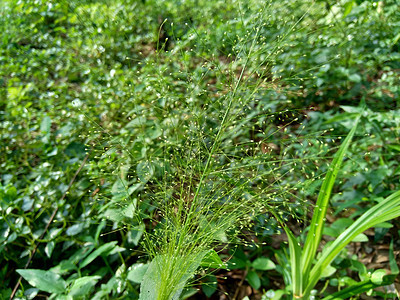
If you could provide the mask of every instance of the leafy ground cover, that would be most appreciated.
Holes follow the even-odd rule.
[[[294,267],[285,232],[293,232],[297,242],[304,244],[320,190],[342,142],[359,120],[333,188],[319,251],[324,249],[359,217],[399,191],[400,167],[400,143],[399,64],[400,11],[396,1],[201,1],[9,1],[1,2],[0,96],[1,139],[0,150],[0,274],[1,298],[9,299],[21,276],[14,298],[91,299],[292,299]],[[360,235],[329,264],[311,293],[318,300],[349,287],[358,288],[364,299],[395,298],[399,290],[397,261],[400,229],[397,219],[378,224]],[[339,300],[352,297],[338,293]]]

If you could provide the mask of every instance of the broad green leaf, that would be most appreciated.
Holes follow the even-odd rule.
[[[344,4],[344,10],[343,17],[346,17],[351,12],[354,5],[355,5],[355,1],[353,0],[351,0]]]
[[[70,157],[77,157],[82,158],[85,156],[86,152],[86,147],[84,144],[73,141],[68,145],[64,151],[66,155],[67,155]]]
[[[388,222],[383,222],[379,224],[378,223],[375,227],[374,225],[374,228],[392,228],[393,226],[394,225]]]
[[[381,277],[382,279],[379,284],[373,283],[370,278],[359,282],[355,282],[346,288],[342,290],[332,294],[322,299],[323,300],[329,300],[348,299],[354,296],[359,295],[365,292],[367,292],[378,287],[383,286],[389,285],[393,283],[397,275],[387,275]],[[380,278],[380,275],[375,275],[379,278]]]
[[[352,267],[356,269],[358,271],[361,281],[363,281],[367,278],[364,278],[367,274],[367,269],[365,265],[359,261],[357,260],[352,260]],[[361,278],[362,276],[363,278]]]
[[[129,198],[129,195],[127,183],[126,181],[121,179],[122,178],[118,178],[113,185],[111,190],[112,196],[113,194],[112,199],[114,201],[123,201]]]
[[[35,269],[18,269],[17,272],[34,287],[38,288],[39,290],[44,291],[50,293],[61,293],[65,292],[66,286],[66,282],[62,279],[60,275],[57,274],[50,271],[47,271]]]
[[[154,166],[149,162],[142,162],[138,164],[136,169],[139,180],[143,183],[145,183],[151,179],[153,177],[154,173]]]
[[[51,271],[62,275],[68,273],[72,270],[78,270],[77,266],[73,263],[68,260],[64,260],[59,263],[59,264],[49,270]]]
[[[123,215],[128,218],[133,218],[135,210],[136,210],[136,200],[135,198],[132,202],[127,205],[123,207],[122,212]]]
[[[249,271],[246,277],[247,280],[252,287],[257,290],[258,289],[259,289],[261,285],[261,281],[259,277],[255,271]]]
[[[353,239],[352,240],[351,242],[368,242],[369,240],[367,236],[365,234],[361,233],[358,235]]]
[[[329,119],[324,123],[328,124],[333,123],[345,120],[352,120],[360,114],[358,113],[348,113],[344,112],[346,113],[341,113]]]
[[[193,296],[198,293],[198,289],[196,289],[198,288],[188,287],[184,289],[180,297],[182,298],[179,300],[184,300],[189,298]]]
[[[349,218],[341,218],[332,223],[331,228],[333,228],[341,232],[343,231],[349,226],[353,223],[353,222],[354,221]]]
[[[149,264],[138,263],[133,265],[128,269],[127,279],[133,282],[137,283],[141,283],[146,272],[149,266]]]
[[[362,79],[360,75],[356,73],[353,73],[355,74],[351,74],[349,77],[349,80],[352,82],[358,83],[361,82],[361,78]]]
[[[8,98],[11,100],[17,99],[23,96],[22,94],[23,86],[18,86],[20,87],[8,87],[7,91],[8,93]]]
[[[211,250],[207,252],[201,262],[200,266],[207,268],[224,269],[226,269],[226,264],[222,262],[222,261],[218,254],[215,250]]]
[[[335,268],[330,265],[329,265],[322,271],[321,276],[321,278],[324,278],[329,277],[335,273],[336,272],[336,268]]]
[[[86,247],[78,249],[68,260],[70,262],[74,264],[77,264],[90,254],[94,247],[93,245],[88,246],[90,247]]]
[[[375,270],[371,276],[371,281],[375,284],[379,285],[383,282],[383,278],[386,274],[386,271],[382,269],[377,269],[379,270]]]
[[[286,292],[283,290],[268,290],[263,296],[262,298],[263,300],[265,296],[267,298],[265,299],[274,300],[278,300],[282,299],[285,294],[286,296]]]
[[[145,225],[143,224],[133,227],[127,234],[128,241],[129,243],[133,243],[136,247],[137,246],[143,234],[145,229]]]
[[[217,279],[215,275],[207,275],[205,278],[204,282],[202,284],[202,290],[204,293],[208,298],[212,296],[215,292],[217,289]]]
[[[29,288],[31,289],[27,289],[24,293],[24,297],[25,295],[28,300],[33,299],[36,297],[40,290],[36,288]],[[5,299],[4,294],[3,296],[0,292],[0,299]],[[9,298],[8,296],[7,298]]]
[[[86,277],[82,277],[75,280],[74,281],[71,287],[69,295],[74,296],[72,297],[83,296],[88,295],[97,282],[102,277],[98,276],[84,276]]]
[[[47,256],[48,257],[50,258],[55,246],[55,242],[54,241],[50,241],[50,242],[46,244],[45,248],[45,252]]]
[[[111,251],[116,247],[117,241],[112,241],[101,246],[89,255],[80,263],[79,268],[82,268],[86,266],[96,259],[99,256]]]
[[[78,234],[83,231],[85,223],[79,223],[71,226],[66,230],[66,234],[69,236],[73,236]]]
[[[250,264],[246,261],[240,258],[233,256],[228,262],[228,269],[243,269]]]
[[[46,134],[50,132],[51,126],[51,118],[49,116],[45,116],[42,120],[40,127],[41,132]]]
[[[337,237],[340,233],[335,229],[331,227],[327,227],[325,226],[323,230],[323,235],[325,235],[333,237]]]
[[[276,268],[276,266],[274,262],[268,258],[264,257],[258,257],[260,258],[256,258],[252,263],[253,268],[254,268],[257,270],[272,270]]]

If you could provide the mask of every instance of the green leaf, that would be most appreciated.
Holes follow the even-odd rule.
[[[376,287],[370,280],[366,280],[366,281],[356,283],[338,292],[332,294],[322,299],[323,300],[331,300],[348,299],[352,297],[353,296],[361,294],[361,293],[366,292]]]
[[[204,293],[208,298],[212,296],[215,292],[217,289],[217,279],[215,275],[207,275],[206,277],[205,275],[205,280],[202,284],[202,290]]]
[[[169,299],[174,300],[178,300],[187,282],[194,274],[197,269],[200,265],[204,257],[209,251],[203,251],[196,254],[191,253],[187,255],[178,257],[174,256],[160,255],[156,256],[151,262],[142,280],[140,289],[139,300]]]
[[[259,289],[261,285],[261,283],[260,279],[258,275],[255,271],[249,271],[246,277],[247,280],[251,286],[255,289]]]
[[[136,208],[136,204],[137,200],[135,198],[133,201],[124,207],[123,206],[122,213],[123,215],[128,218],[133,218]]]
[[[81,158],[85,156],[86,152],[86,147],[84,144],[73,141],[68,145],[64,151],[66,155],[67,155],[70,157],[77,157]]]
[[[392,274],[399,274],[399,268],[394,254],[393,247],[393,239],[390,244],[389,253],[389,263]]]
[[[287,294],[286,291],[282,290],[268,290],[263,296],[262,298],[263,300],[265,296],[266,298],[264,299],[273,300],[278,300],[283,299],[283,296]]]
[[[293,287],[292,290],[294,295],[297,296],[303,294],[303,288],[305,276],[302,271],[302,250],[299,243],[289,228],[285,226],[284,229],[288,237],[290,256],[291,275],[291,279]]]
[[[121,179],[122,178],[118,178],[113,185],[111,190],[112,196],[113,194],[112,199],[114,201],[123,201],[129,198],[129,193],[127,183],[126,181]]]
[[[353,75],[352,73],[349,77],[349,80],[352,82],[358,83],[361,82],[361,78],[362,79],[360,75],[355,73]]]
[[[75,280],[74,281],[71,287],[69,295],[74,296],[72,297],[80,296],[84,296],[89,294],[91,290],[96,284],[99,279],[101,279],[101,276],[84,276],[86,277],[82,277]]]
[[[392,150],[394,150],[400,152],[400,145],[387,145],[388,148]]]
[[[45,248],[45,252],[47,256],[48,257],[50,258],[55,246],[55,242],[54,241],[50,241],[50,242],[46,244]]]
[[[215,250],[211,250],[207,252],[201,262],[200,266],[207,268],[224,269],[226,269],[226,264],[222,262],[222,261],[218,254]]]
[[[146,272],[149,266],[149,264],[138,263],[133,265],[128,269],[127,279],[133,282],[137,283],[141,283]]]
[[[326,215],[329,204],[330,197],[334,184],[342,163],[345,154],[355,133],[359,117],[358,117],[355,124],[335,155],[333,160],[325,177],[319,193],[316,205],[314,211],[309,230],[301,257],[301,265],[303,276],[307,281],[308,279],[312,263],[316,255],[317,250],[320,243],[325,222]]]
[[[369,240],[367,236],[364,234],[362,233],[358,235],[353,239],[352,240],[351,242],[368,242]]]
[[[252,263],[253,268],[254,268],[257,270],[272,270],[276,268],[276,266],[274,262],[268,258],[264,257],[258,257],[260,258],[256,258]]]
[[[23,96],[22,93],[23,87],[21,86],[17,87],[9,87],[7,90],[8,94],[8,98],[11,100],[17,99],[22,97]]]
[[[38,288],[39,290],[44,291],[50,293],[61,293],[65,292],[66,287],[66,283],[61,277],[61,276],[53,272],[35,269],[18,269],[17,272],[34,287]]]
[[[83,231],[85,223],[79,223],[71,226],[66,230],[66,234],[69,236],[73,236],[78,234]]]
[[[353,223],[353,220],[352,220],[348,218],[341,218],[332,223],[331,228],[333,228],[340,232],[344,231],[345,229]]]
[[[343,17],[346,17],[351,12],[353,7],[355,3],[355,1],[351,0],[344,4],[344,10]]]
[[[365,265],[357,260],[352,260],[352,266],[357,270],[362,281],[364,280],[367,273],[367,269]]]
[[[322,271],[321,276],[321,278],[324,278],[329,277],[335,273],[336,272],[336,268],[335,268],[330,265],[329,265]]]
[[[240,258],[233,256],[228,262],[228,269],[233,269],[231,270],[238,269],[244,269],[249,264],[246,261]]]
[[[40,127],[40,131],[45,134],[50,133],[51,125],[51,118],[49,116],[45,116],[42,120]]]
[[[133,244],[136,246],[137,246],[143,234],[145,229],[145,225],[143,224],[133,227],[127,234],[128,242]]]
[[[340,233],[335,229],[331,227],[327,227],[325,226],[323,230],[323,235],[327,235],[333,237],[337,237]]]
[[[392,228],[393,226],[394,225],[388,222],[382,222],[382,223],[375,225],[374,228]]]
[[[189,298],[193,296],[198,293],[198,289],[196,289],[198,288],[188,287],[184,289],[180,297],[182,298],[179,300],[184,300]]]
[[[77,266],[71,262],[67,260],[64,260],[59,263],[59,264],[49,270],[58,274],[62,274],[61,275],[68,273],[72,270],[78,270]]]
[[[371,281],[375,284],[379,285],[383,282],[383,278],[386,274],[386,271],[382,269],[377,269],[379,270],[375,270],[371,276]]]
[[[142,162],[138,164],[136,169],[139,180],[143,183],[145,183],[151,179],[153,177],[154,173],[154,166],[149,162]]]
[[[111,252],[115,247],[117,243],[117,241],[112,241],[101,246],[89,255],[80,263],[79,268],[82,268],[86,266],[96,259],[99,256],[108,252]]]
[[[7,206],[7,204],[12,203],[17,197],[17,190],[14,186],[10,185],[6,187],[5,195],[4,193],[3,195],[0,193],[1,198],[0,198],[3,205],[6,205],[2,207],[4,210]]]

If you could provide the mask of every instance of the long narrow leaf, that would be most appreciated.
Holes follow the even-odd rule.
[[[297,240],[293,234],[288,227],[284,226],[284,229],[288,237],[290,256],[291,272],[292,282],[292,286],[293,293],[295,297],[301,295],[303,290],[303,282],[301,264],[301,252],[302,250]]]
[[[322,299],[323,300],[331,300],[348,299],[353,296],[366,292],[374,288],[388,284],[386,282],[381,284],[381,285],[374,284],[370,279],[364,281],[356,283],[338,292],[332,294]]]
[[[346,230],[326,249],[325,249],[310,273],[309,281],[304,292],[308,294],[320,278],[322,272],[340,252],[345,247],[354,239],[354,237],[366,230],[378,224],[400,216],[400,191],[397,191],[378,204],[371,208],[366,212]]]
[[[317,251],[319,243],[320,243],[324,226],[326,214],[332,189],[336,178],[341,166],[343,158],[350,144],[351,140],[355,133],[359,118],[358,118],[355,125],[346,138],[335,155],[333,160],[324,180],[318,197],[310,227],[306,240],[301,261],[302,261],[303,273],[303,278],[307,280],[312,263]]]

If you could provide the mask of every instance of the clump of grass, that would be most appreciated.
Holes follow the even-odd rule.
[[[265,212],[266,207],[265,203],[270,203],[275,194],[272,187],[277,180],[274,168],[261,168],[271,158],[257,149],[252,139],[235,145],[235,137],[245,132],[253,117],[250,111],[254,106],[255,95],[262,85],[267,86],[267,80],[252,80],[252,73],[248,67],[260,38],[261,21],[251,31],[251,43],[242,47],[231,65],[241,71],[237,74],[231,74],[230,85],[226,87],[225,95],[220,95],[215,99],[215,103],[208,102],[212,109],[221,112],[214,128],[206,126],[208,109],[203,112],[196,113],[196,106],[191,107],[191,116],[194,120],[187,125],[185,132],[189,137],[179,151],[167,145],[163,149],[163,156],[158,158],[163,166],[170,166],[162,168],[163,175],[157,184],[163,192],[154,194],[154,206],[157,213],[153,219],[156,225],[153,233],[146,232],[144,242],[145,251],[152,259],[141,285],[140,299],[178,299],[183,288],[193,276],[211,249],[224,247],[243,227],[248,225],[253,215]],[[269,54],[265,61],[271,59],[273,54]]]
[[[273,212],[275,216],[281,223],[288,237],[291,275],[287,283],[290,287],[291,291],[291,299],[310,299],[313,290],[318,282],[323,276],[323,271],[328,268],[337,255],[355,238],[364,231],[381,223],[391,220],[400,216],[400,191],[396,191],[363,213],[352,225],[347,228],[331,243],[325,246],[320,256],[317,256],[317,251],[320,245],[332,190],[336,179],[341,168],[342,162],[356,130],[361,115],[358,116],[352,129],[343,142],[333,159],[326,174],[319,192],[313,214],[303,247],[291,230],[278,214]],[[398,267],[391,262],[391,268],[394,276],[386,276],[386,272],[379,272],[372,276],[360,282],[351,284],[350,286],[324,299],[346,299],[352,296],[357,295],[377,287],[391,284],[398,273]]]

